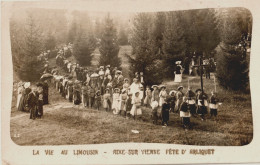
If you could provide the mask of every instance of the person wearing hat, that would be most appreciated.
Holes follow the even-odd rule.
[[[169,92],[169,96],[168,101],[170,105],[170,111],[173,112],[174,112],[176,99],[175,93],[177,92],[173,90]]]
[[[217,97],[215,92],[213,91],[212,90],[211,95],[209,101],[210,115],[211,115],[210,118],[214,117],[215,120],[217,117],[218,104],[219,100]]]
[[[123,88],[124,80],[124,78],[121,71],[118,71],[117,85],[118,88],[121,89]]]
[[[29,94],[32,90],[30,87],[31,83],[30,85],[30,82],[26,82],[24,85],[25,88],[24,93],[24,105],[23,103],[24,107],[23,106],[22,110],[25,111],[29,112],[29,110],[27,106],[26,107],[27,103],[27,102]]]
[[[89,105],[89,100],[88,89],[89,87],[87,83],[84,83],[82,86],[81,90],[82,96],[82,102],[84,107],[88,107]]]
[[[132,103],[133,105],[131,110],[130,113],[133,117],[135,119],[139,116],[143,115],[142,114],[141,104],[141,100],[139,96],[140,92],[138,90],[135,94],[135,96],[132,101]]]
[[[189,109],[192,116],[195,116],[196,112],[196,104],[195,100],[196,96],[194,92],[192,91],[192,87],[189,87],[187,92],[186,93],[185,97],[186,96]]]
[[[79,105],[80,104],[82,99],[81,100],[81,96],[80,91],[81,93],[80,81],[76,80],[74,83],[73,90],[73,101],[74,105]]]
[[[188,105],[187,98],[185,97],[183,97],[183,102],[181,103],[180,110],[180,116],[182,119],[182,123],[184,128],[186,129],[190,127],[190,116],[191,116]]]
[[[101,94],[100,90],[97,90],[95,97],[95,101],[97,110],[99,110],[101,107]]]
[[[43,87],[43,105],[49,104],[48,96],[49,92],[49,86],[47,82],[47,80],[46,80],[41,84],[43,84],[42,89]]]
[[[140,88],[141,84],[139,83],[137,78],[135,78],[134,77],[133,82],[130,86],[129,88],[131,93],[133,93],[133,94],[140,91]]]
[[[143,105],[144,97],[143,99],[144,95],[144,91],[143,86],[140,82],[139,93],[139,98],[140,98],[142,102],[142,106]]]
[[[183,91],[184,87],[183,86],[179,86],[177,89],[176,98],[177,102],[176,100],[176,112],[179,112],[180,111],[180,107],[182,103],[184,94]]]
[[[168,126],[169,117],[170,107],[170,102],[171,102],[170,98],[167,98],[163,104],[162,105],[162,125],[164,126]]]
[[[208,113],[207,108],[207,98],[208,98],[207,94],[200,89],[196,90],[197,94],[196,101],[198,106],[197,111],[198,115],[200,115],[202,121],[206,120],[205,119],[205,115]]]
[[[88,87],[89,91],[88,89],[89,100],[89,104],[91,108],[92,108],[95,102],[95,90],[93,86],[89,85],[89,89]]]
[[[105,73],[104,70],[104,66],[100,66],[98,73],[100,76],[101,77],[103,77]]]
[[[107,65],[106,68],[105,74],[106,76],[111,74],[110,69],[110,65]]]
[[[43,85],[42,83],[38,83],[36,84],[37,88],[36,95],[38,99],[37,109],[36,114],[38,116],[35,116],[41,118],[43,115]]]
[[[146,95],[144,100],[144,104],[146,107],[150,107],[151,104],[152,92],[149,86],[146,86],[146,90],[145,93]]]
[[[105,94],[103,96],[103,107],[106,111],[110,111],[111,109],[111,98],[110,89],[108,88],[105,89]]]
[[[159,94],[159,99],[160,97],[159,101],[159,105],[161,108],[164,102],[165,104],[166,98],[168,95],[166,90],[166,86],[164,85],[162,85],[161,88],[161,90]]]
[[[122,115],[123,113],[123,116],[126,116],[126,106],[127,94],[127,90],[126,89],[122,89],[119,99],[120,99],[119,106],[119,111],[121,112],[118,112]]]
[[[26,107],[28,107],[30,114],[30,119],[33,119],[34,120],[37,116],[36,112],[38,103],[38,98],[36,94],[37,90],[37,88],[36,87],[32,87],[32,90],[28,95],[26,102],[27,102]]]
[[[178,83],[182,81],[182,67],[179,63],[175,63],[177,64],[176,69],[177,70],[173,73],[175,73],[175,77],[174,82],[178,82]]]
[[[124,80],[123,89],[126,89],[128,93],[128,91],[130,86],[128,78],[125,78]]]
[[[153,85],[152,88],[153,89],[152,94],[151,102],[152,112],[152,116],[153,124],[157,124],[157,122],[160,117],[159,114],[160,116],[160,112],[158,112],[159,110],[159,101],[160,99],[159,94],[159,90],[157,85]]]
[[[114,68],[112,71],[112,78],[114,79],[116,77],[116,73],[118,69],[119,68],[115,67]]]
[[[17,109],[18,109],[21,97],[22,97],[22,94],[24,90],[24,88],[23,84],[24,86],[23,82],[19,82],[18,84],[17,95],[17,104],[16,105]]]
[[[132,93],[128,93],[128,97],[127,97],[125,109],[126,109],[126,116],[127,118],[130,117],[130,112],[132,108],[133,104],[132,103]]]
[[[120,98],[119,100],[120,94],[120,89],[119,88],[115,88],[113,92],[115,92],[113,94],[113,98],[112,109],[114,114],[119,114],[119,104]]]
[[[24,83],[20,82],[18,85],[18,93],[17,100],[18,106],[17,107],[18,111],[24,111],[25,103],[24,105],[25,91]]]

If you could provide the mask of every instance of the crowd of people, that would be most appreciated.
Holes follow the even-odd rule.
[[[57,67],[50,69],[47,61],[46,63],[41,82],[37,83],[35,87],[30,88],[30,83],[28,82],[19,84],[17,108],[22,111],[30,111],[30,118],[34,119],[38,117],[41,118],[43,114],[43,105],[48,104],[48,89],[50,84],[52,83],[54,88],[59,92],[62,97],[75,105],[81,106],[88,108],[94,108],[98,110],[104,109],[107,112],[111,111],[113,114],[135,119],[140,118],[145,107],[151,110],[151,119],[154,124],[158,124],[159,122],[164,126],[168,126],[170,112],[179,113],[184,128],[189,128],[191,125],[190,118],[199,116],[202,120],[206,120],[205,116],[210,110],[210,116],[216,118],[219,101],[214,92],[212,92],[210,98],[205,92],[200,89],[193,91],[190,86],[185,93],[183,86],[179,86],[176,90],[172,90],[168,93],[165,85],[160,85],[146,86],[146,90],[144,92],[144,85],[145,85],[142,72],[136,72],[131,84],[129,79],[124,77],[121,70],[116,67],[112,67],[109,65],[101,66],[97,69],[89,69],[78,64],[72,63],[64,57],[60,50],[56,58]],[[66,73],[63,73],[58,69],[62,69]],[[176,74],[183,74],[179,70]],[[176,81],[181,81],[181,77],[178,78],[179,80]]]
[[[30,114],[30,119],[32,119],[41,118],[43,115],[43,105],[49,104],[48,97],[49,90],[49,86],[47,82],[47,80],[46,80],[36,84],[36,86],[32,86],[30,82],[20,82],[19,81],[18,86],[17,105],[16,106],[19,111],[29,112]]]

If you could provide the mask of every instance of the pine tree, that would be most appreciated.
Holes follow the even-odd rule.
[[[249,80],[248,74],[249,72],[249,61],[247,61],[247,56],[249,56],[246,51],[247,43],[246,37],[243,36],[249,32],[246,30],[251,30],[247,28],[247,24],[248,24],[250,20],[243,20],[241,15],[245,15],[249,13],[246,13],[241,10],[238,11],[234,10],[229,10],[224,13],[221,18],[221,24],[220,28],[221,32],[221,37],[222,41],[219,47],[217,58],[217,77],[220,85],[227,89],[236,90],[244,90],[247,88]]]
[[[178,12],[169,12],[171,13],[167,13],[167,18],[165,27],[165,31],[163,35],[163,49],[164,53],[163,58],[164,64],[166,68],[166,75],[170,76],[174,76],[173,72],[175,69],[176,64],[175,63],[176,61],[181,60],[183,61],[185,56],[185,52],[186,44],[184,38],[184,32],[180,23],[180,16]]]
[[[92,54],[95,49],[95,39],[93,35],[88,33],[82,29],[79,29],[78,33],[74,41],[73,48],[73,54],[79,64],[83,66],[87,66],[91,64],[92,56]]]
[[[104,26],[103,24],[103,30],[102,34],[101,39],[99,50],[101,55],[99,60],[99,64],[104,66],[106,65],[110,65],[113,67],[120,67],[121,63],[121,59],[118,56],[119,51],[119,47],[117,37],[117,32],[112,20],[109,15],[105,18]]]
[[[184,32],[184,36],[186,44],[186,54],[188,54],[191,52],[196,52],[196,55],[204,55],[205,57],[209,57],[212,51],[216,48],[220,41],[219,32],[217,27],[218,23],[218,21],[216,18],[216,13],[214,9],[200,9],[202,10],[197,10],[181,11],[181,25]]]
[[[152,54],[150,42],[150,34],[151,30],[150,28],[152,23],[152,19],[150,15],[146,13],[141,13],[136,15],[134,19],[134,26],[132,30],[131,44],[133,48],[132,55],[128,55],[131,65],[131,69],[133,72],[143,72],[144,74],[144,79],[145,85],[161,84],[163,75],[162,72],[162,66],[163,66],[160,60],[158,60],[158,57]]]
[[[42,62],[37,60],[37,56],[41,54],[42,48],[41,33],[35,22],[35,20],[32,15],[32,13],[29,13],[25,25],[19,25],[25,27],[23,31],[23,29],[18,29],[18,28],[13,21],[11,24],[11,34],[12,38],[11,39],[12,53],[14,65],[14,69],[20,79],[24,81],[32,81],[39,80],[43,70],[43,64]]]
[[[150,41],[152,54],[156,55],[160,59],[162,59],[163,53],[163,34],[165,31],[166,18],[166,14],[163,12],[159,12],[154,15],[154,18],[155,16],[153,23],[150,35],[151,35],[150,38],[151,38]]]

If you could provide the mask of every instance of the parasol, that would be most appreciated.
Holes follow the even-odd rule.
[[[96,78],[100,76],[98,75],[100,74],[94,73],[89,77],[94,78]]]
[[[53,75],[49,73],[46,73],[42,75],[40,79],[41,80],[43,81],[49,79],[53,77]]]

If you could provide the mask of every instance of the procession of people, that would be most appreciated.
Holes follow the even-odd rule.
[[[30,119],[42,118],[43,114],[43,109],[44,105],[49,104],[48,96],[49,94],[49,86],[51,85],[59,92],[62,97],[77,106],[81,106],[85,108],[94,108],[101,111],[103,109],[116,115],[120,115],[126,118],[131,118],[135,119],[142,118],[143,108],[150,109],[151,119],[154,124],[160,124],[167,127],[169,124],[170,113],[174,111],[173,115],[178,114],[181,119],[184,128],[186,129],[191,127],[190,117],[199,117],[202,121],[206,120],[206,116],[210,111],[210,117],[217,118],[217,111],[219,103],[219,99],[216,97],[216,93],[212,90],[210,98],[202,89],[196,89],[195,91],[189,86],[185,93],[184,91],[184,87],[180,85],[177,89],[167,92],[167,87],[164,85],[159,85],[157,84],[150,86],[145,85],[143,72],[136,72],[132,82],[127,78],[124,77],[122,71],[115,67],[111,67],[111,65],[101,66],[95,69],[90,69],[86,67],[83,67],[66,59],[62,51],[58,51],[56,58],[56,67],[50,69],[48,63],[48,59],[45,58],[46,62],[43,74],[39,82],[35,86],[31,86],[30,82],[18,83],[17,110],[30,112]],[[181,84],[182,80],[182,70],[181,61],[176,62],[175,82]],[[146,89],[144,92],[144,85]]]

